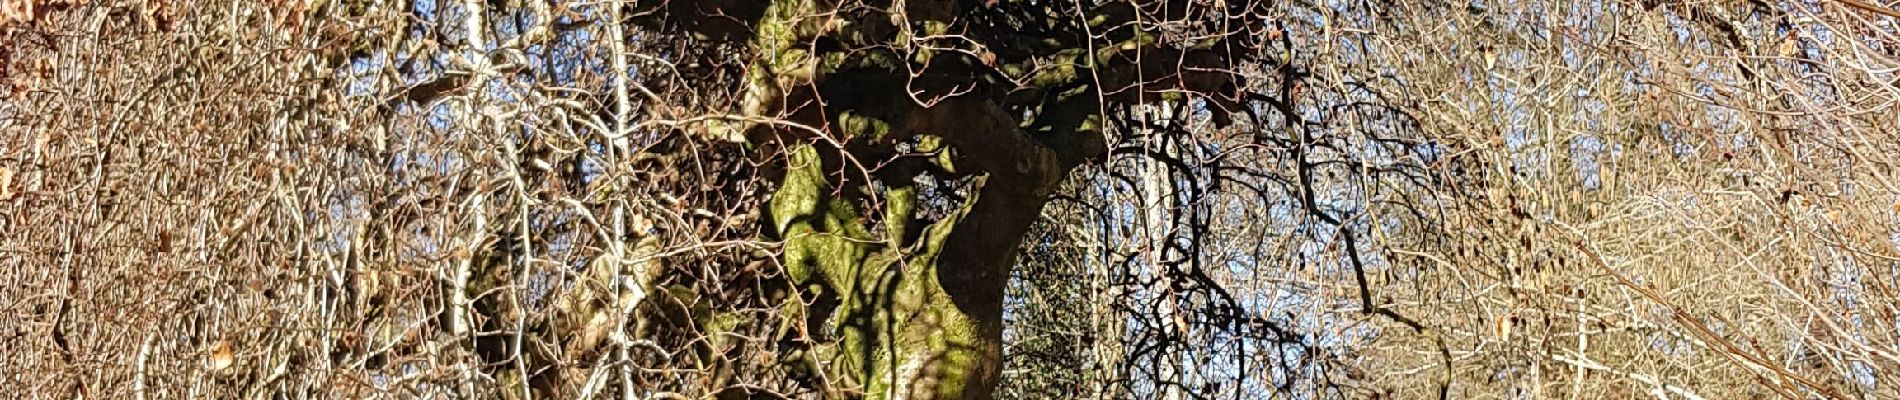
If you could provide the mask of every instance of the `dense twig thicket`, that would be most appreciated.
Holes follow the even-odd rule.
[[[1900,11],[1860,0],[1805,2],[1320,2],[1252,0],[723,0],[127,1],[0,0],[0,336],[0,387],[20,396],[59,398],[1197,398],[1900,398],[1900,123]]]

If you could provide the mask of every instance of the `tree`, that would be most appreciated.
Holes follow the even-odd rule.
[[[756,55],[748,64],[739,112],[705,124],[701,136],[744,138],[749,147],[787,154],[785,171],[771,200],[766,234],[785,243],[782,262],[794,283],[811,288],[821,306],[798,310],[828,323],[839,341],[818,348],[820,365],[873,398],[987,398],[1000,379],[1003,296],[1019,244],[1052,194],[1075,167],[1107,152],[1105,132],[1133,121],[1113,117],[1144,101],[1199,100],[1223,120],[1237,111],[1244,79],[1232,69],[1260,70],[1264,45],[1254,38],[1270,29],[1251,3],[1066,3],[945,1],[915,3],[775,1],[755,11],[751,2],[700,2],[686,15],[671,14],[681,28],[701,36],[742,38]],[[969,181],[951,193],[920,193],[920,182]],[[920,201],[946,201],[948,210],[935,218],[920,216]],[[692,22],[736,15],[740,28]],[[749,35],[731,29],[751,27]]]

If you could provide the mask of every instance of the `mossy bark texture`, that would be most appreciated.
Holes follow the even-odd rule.
[[[812,54],[809,39],[822,36],[859,37],[865,34],[838,29],[869,29],[876,21],[840,24],[807,23],[831,11],[809,0],[779,0],[766,12],[751,46],[763,55],[750,69],[745,121],[764,121],[737,126],[760,152],[785,152],[785,174],[770,202],[771,226],[784,241],[783,266],[817,304],[806,311],[823,339],[812,354],[842,396],[875,399],[989,399],[1000,378],[1003,292],[1018,245],[1059,181],[1089,154],[1102,152],[1098,131],[1032,134],[992,99],[975,94],[940,95],[923,101],[906,94],[935,80],[954,81],[964,75],[906,76],[902,64],[920,55],[878,55]],[[920,193],[913,178],[925,170],[969,176],[974,185],[949,214],[927,219],[919,216]],[[911,152],[936,150],[938,157],[924,157],[925,167],[892,166],[874,173],[868,165],[892,154],[897,143],[912,143]],[[886,178],[870,184],[873,174]]]

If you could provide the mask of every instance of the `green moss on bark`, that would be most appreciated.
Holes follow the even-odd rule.
[[[1073,155],[1043,148],[1052,143],[1077,140],[1069,137],[1031,138],[1010,114],[976,96],[948,102],[958,106],[925,110],[906,95],[914,81],[899,73],[931,57],[924,51],[839,51],[812,53],[809,39],[828,34],[821,29],[873,29],[872,24],[812,25],[825,10],[812,0],[776,0],[761,22],[751,45],[763,55],[748,70],[747,115],[787,117],[804,126],[822,127],[829,139],[814,144],[783,144],[786,138],[811,134],[783,127],[747,127],[771,133],[747,135],[756,149],[786,148],[785,172],[769,203],[772,227],[783,241],[782,264],[797,287],[810,289],[821,300],[810,310],[794,299],[784,306],[789,313],[823,317],[811,358],[836,383],[868,399],[987,399],[998,381],[1001,352],[1001,297],[1015,247],[1041,208],[1047,191],[1073,163]],[[998,176],[977,176],[976,189],[951,215],[932,221],[917,218],[919,192],[907,181],[924,168],[913,166],[878,172],[882,192],[873,192],[863,165],[845,160],[874,161],[913,135],[919,135],[912,152],[936,154],[927,162],[958,174],[982,171],[959,171],[950,144],[1004,146],[993,152],[967,154],[971,170],[1008,169]],[[1054,87],[1075,80],[1093,55],[1084,50],[1065,51],[1059,65],[1035,76],[1037,86]],[[805,93],[818,85],[825,102],[786,98],[788,93]],[[805,103],[824,104],[822,112],[782,109]],[[925,21],[922,32],[938,32],[948,25]],[[929,79],[954,80],[963,78],[940,72]],[[1083,102],[1057,101],[1079,109]],[[1086,119],[1061,122],[1068,128]]]

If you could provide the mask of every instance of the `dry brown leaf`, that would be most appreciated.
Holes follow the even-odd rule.
[[[1484,45],[1481,50],[1485,64],[1485,68],[1487,71],[1495,68],[1496,58],[1495,50],[1490,45]]]
[[[214,345],[210,354],[207,360],[207,365],[211,371],[223,371],[231,367],[235,362],[235,355],[231,343],[227,340],[220,340]]]
[[[1509,318],[1497,318],[1494,322],[1494,335],[1502,342],[1506,342],[1510,341],[1512,332],[1511,333],[1512,326]]]
[[[12,193],[10,189],[11,185],[11,181],[14,173],[11,169],[4,168],[0,168],[0,201],[8,200],[12,198]]]

